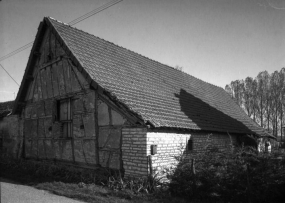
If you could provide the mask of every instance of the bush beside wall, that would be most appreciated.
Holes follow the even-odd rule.
[[[168,177],[170,181],[169,189],[172,194],[176,196],[182,196],[190,200],[195,199],[221,200],[225,202],[283,202],[285,199],[285,160],[276,158],[280,155],[274,153],[268,154],[258,154],[256,150],[252,148],[237,148],[233,151],[226,151],[222,152],[216,149],[209,150],[197,157],[194,172],[192,166],[188,161],[180,163],[176,169],[168,173]]]

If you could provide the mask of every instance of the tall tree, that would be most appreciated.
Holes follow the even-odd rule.
[[[282,139],[284,131],[285,131],[285,111],[284,113],[285,109],[285,67],[284,67],[280,70],[279,74],[280,82],[279,86],[280,84],[280,110],[279,108],[280,114],[279,112],[280,117],[279,120],[280,118],[280,123],[281,139]],[[283,132],[283,128],[284,126],[284,130]]]
[[[256,123],[257,108],[257,81],[255,80],[254,79],[252,85],[252,89],[253,95],[252,93],[253,99],[252,98],[253,103],[252,107],[253,109],[253,119]]]
[[[230,85],[226,85],[225,87],[225,91],[231,96],[232,99],[233,97],[233,93]]]
[[[257,106],[259,119],[261,127],[264,127],[264,115],[265,109],[266,97],[267,87],[269,75],[267,71],[263,71],[258,74],[256,78],[257,82]]]
[[[254,98],[253,84],[254,86],[253,82],[254,82],[253,78],[249,77],[248,76],[245,80],[244,91],[244,107],[248,116],[251,117],[253,113],[253,109],[254,101],[253,96]]]
[[[280,79],[278,71],[274,71],[276,72],[272,73],[270,83],[270,90],[272,97],[272,105],[271,103],[272,116],[271,121],[272,119],[272,124],[273,134],[276,135],[278,134],[278,117],[279,109],[280,101],[279,103],[280,95]]]
[[[236,102],[239,106],[242,106],[243,104],[243,81],[237,80],[233,81],[232,81],[230,86],[232,91],[233,97]]]
[[[252,117],[254,121],[256,121],[257,109],[258,109],[257,98],[257,81],[250,77],[248,77],[245,79],[244,86],[244,95],[243,93],[244,106],[243,106],[245,110],[249,117]]]
[[[281,135],[285,137],[284,132],[282,132],[282,127],[285,126],[285,68],[282,68],[279,72],[275,71],[274,73],[270,74],[266,71],[260,72],[255,79],[248,77],[244,80],[236,80],[231,82],[230,85],[226,85],[225,89],[231,96],[241,108],[243,108],[249,117],[253,118],[253,120],[257,122],[263,127],[269,130],[272,130],[274,135]]]

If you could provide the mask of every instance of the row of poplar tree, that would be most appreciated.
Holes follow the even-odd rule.
[[[280,136],[284,138],[284,133],[282,129],[285,127],[285,68],[283,68],[279,71],[276,71],[271,74],[265,71],[259,73],[256,78],[247,77],[245,80],[236,80],[231,82],[230,84],[226,85],[225,90],[227,91],[240,107],[242,107],[249,117],[250,117],[262,127],[272,132],[274,136]]]

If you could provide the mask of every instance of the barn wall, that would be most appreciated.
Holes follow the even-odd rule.
[[[239,145],[237,135],[232,135],[225,133],[208,133],[204,132],[200,133],[198,132],[194,132],[196,133],[191,133],[193,141],[193,150],[189,152],[193,154],[198,153],[205,152],[205,148],[207,147],[211,149],[216,148],[222,151],[225,150],[229,149],[230,145],[234,146],[234,147]]]
[[[53,34],[48,30],[44,36],[34,69],[33,78],[29,85],[26,97],[26,105],[24,111],[24,133],[25,141],[24,148],[26,158],[49,159],[88,164],[97,164],[95,145],[96,145],[95,118],[95,91],[90,89],[88,83],[67,56]]]
[[[187,143],[191,136],[190,134],[165,133],[153,132],[148,132],[147,135],[147,156],[150,155],[152,156],[152,166],[154,170],[155,171],[159,171],[163,169],[164,167],[169,166],[172,164],[177,164],[175,157],[179,155],[184,153]],[[157,154],[153,155],[151,155],[151,145],[156,145],[157,147]]]
[[[7,154],[15,158],[20,158],[22,154],[23,133],[23,124],[22,122],[17,115],[11,115],[0,119],[0,129],[1,149],[1,154]]]
[[[176,157],[181,156],[187,159],[193,158],[196,154],[204,152],[206,147],[212,148],[216,147],[220,150],[224,150],[229,148],[231,144],[233,145],[237,145],[237,137],[222,133],[213,133],[197,132],[187,133],[161,132],[148,132],[148,128],[132,127],[122,128],[122,153],[123,167],[125,171],[125,176],[130,176],[134,177],[141,176],[146,177],[150,172],[150,161],[151,163],[153,173],[161,172],[165,168],[178,164]],[[188,151],[187,145],[190,138],[193,142],[193,150]],[[156,145],[157,149],[156,154],[152,155],[151,151],[152,145]]]
[[[174,165],[178,163],[175,157],[182,156],[187,159],[195,158],[195,155],[204,152],[206,148],[216,148],[220,150],[224,150],[229,148],[231,144],[235,146],[238,145],[237,138],[236,136],[230,136],[225,133],[215,133],[197,132],[193,132],[188,134],[159,132],[147,132],[147,156],[151,154],[151,145],[157,145],[157,154],[152,155],[152,165],[154,170],[160,171],[169,166]],[[188,150],[188,140],[191,139],[193,143],[193,147],[192,150]]]
[[[87,92],[79,92],[71,96],[60,98],[54,98],[35,102],[27,105],[25,109],[24,122],[25,148],[25,155],[27,158],[54,159],[66,161],[71,161],[81,163],[96,164],[95,141],[96,141],[95,126],[95,106],[94,108],[95,94],[94,90]],[[70,109],[71,115],[70,126],[71,132],[67,135],[64,131],[64,125],[67,123],[59,121],[56,117],[57,116],[56,109],[59,101],[68,98],[70,102]]]
[[[85,92],[78,92],[69,96],[71,103],[72,120],[71,125],[72,131],[70,137],[65,137],[62,131],[62,123],[56,120],[56,110],[57,102],[67,97],[60,97],[44,100],[31,103],[26,106],[24,118],[25,122],[25,154],[27,158],[52,159],[87,164],[100,164],[101,166],[116,169],[121,169],[121,132],[123,126],[128,125],[127,120],[119,113],[105,102],[96,98],[96,92],[87,89]],[[98,115],[95,113],[97,108]]]
[[[99,161],[101,166],[116,169],[122,169],[122,156],[121,152],[122,138],[122,130],[123,126],[129,125],[127,119],[121,114],[102,100],[103,98],[98,100],[97,104],[98,108],[98,121],[99,137],[98,141]]]
[[[121,169],[122,165],[121,150],[121,131],[122,127],[130,124],[124,116],[114,107],[115,105],[104,97],[99,95],[96,90],[90,89],[90,85],[74,65],[71,60],[66,54],[52,33],[47,31],[42,41],[40,52],[34,67],[33,78],[30,82],[25,100],[26,104],[24,111],[24,132],[25,140],[24,149],[26,158],[47,159],[63,161],[81,165],[98,165],[115,169]]]
[[[139,176],[146,177],[148,174],[148,166],[147,151],[146,147],[147,141],[147,129],[145,128],[137,128],[133,127],[131,128],[123,128],[122,131],[122,155],[123,167],[125,172],[125,176]]]

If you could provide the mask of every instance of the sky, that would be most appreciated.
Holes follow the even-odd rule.
[[[178,66],[183,67],[183,71],[202,80],[223,88],[233,80],[244,79],[249,76],[255,78],[259,72],[266,70],[270,73],[285,67],[285,0],[157,0],[123,0],[123,1],[75,25],[75,27],[164,64],[174,67]],[[39,24],[45,16],[53,17],[59,21],[67,23],[111,1],[109,0],[0,0],[0,57],[4,56],[34,40],[36,35]],[[31,47],[5,60],[0,63],[20,85],[30,53]],[[16,97],[19,87],[0,66],[0,102],[12,100]]]

